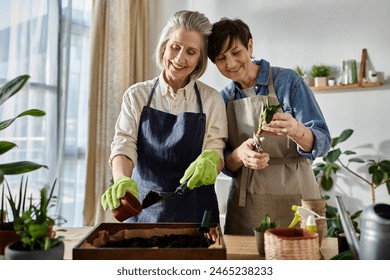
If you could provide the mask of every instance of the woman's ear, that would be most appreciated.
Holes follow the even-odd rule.
[[[251,39],[249,39],[247,48],[249,53],[250,53],[251,58],[252,57],[253,49],[253,40]]]

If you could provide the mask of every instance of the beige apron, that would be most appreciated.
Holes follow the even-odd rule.
[[[266,139],[262,143],[263,151],[270,155],[269,166],[261,170],[253,170],[243,166],[236,177],[232,179],[232,183],[229,193],[225,226],[225,234],[253,235],[253,229],[263,217],[265,213],[269,214],[272,220],[278,221],[280,227],[287,227],[293,219],[294,214],[290,207],[294,204],[300,205],[300,199],[320,198],[320,191],[309,160],[298,153],[296,143],[284,136],[262,135]],[[233,101],[234,97],[228,102],[227,111],[229,134],[229,143],[234,149],[253,135],[253,131],[257,131],[259,117],[261,113],[261,105],[265,100],[266,96],[253,96]],[[279,104],[273,85],[272,72],[270,67],[268,86],[270,101],[273,105]]]

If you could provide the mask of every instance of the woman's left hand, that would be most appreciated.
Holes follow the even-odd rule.
[[[289,114],[287,113],[275,113],[271,122],[267,124],[264,120],[263,125],[263,130],[266,132],[278,135],[282,135],[287,136],[294,137],[296,136],[299,129],[299,122]]]

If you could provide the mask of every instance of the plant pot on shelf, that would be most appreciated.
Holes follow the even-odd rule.
[[[28,250],[23,247],[23,243],[21,241],[17,241],[7,245],[5,249],[4,256],[5,260],[62,260],[64,256],[64,242],[59,242],[56,246],[52,247],[47,250]]]
[[[327,84],[327,78],[325,77],[314,77],[314,85],[315,87],[326,86]]]

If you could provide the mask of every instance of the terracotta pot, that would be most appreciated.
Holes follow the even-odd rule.
[[[0,232],[0,255],[4,255],[4,251],[6,246],[11,243],[17,241],[18,241],[21,239],[20,237],[14,230],[10,229],[1,229]],[[10,222],[9,224],[11,224]]]
[[[120,206],[112,211],[113,216],[119,221],[122,222],[127,219],[135,215],[139,214],[142,210],[142,206],[139,200],[133,195],[129,192],[126,192],[125,196],[121,199],[120,203],[121,202]]]

